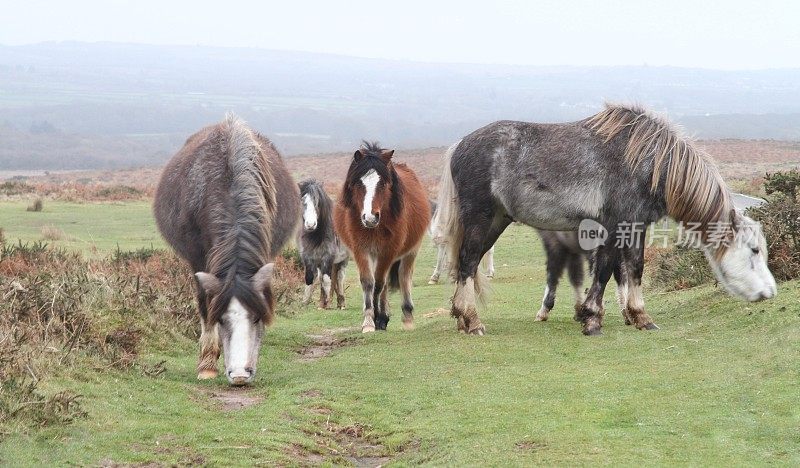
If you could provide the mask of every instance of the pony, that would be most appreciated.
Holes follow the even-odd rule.
[[[605,286],[612,275],[618,279],[620,298],[637,329],[655,329],[652,318],[645,312],[641,289],[645,243],[629,241],[644,238],[647,225],[666,216],[691,227],[693,243],[701,247],[717,279],[731,295],[752,302],[776,296],[776,283],[768,268],[766,242],[758,224],[734,208],[730,194],[713,161],[666,120],[640,107],[608,104],[597,114],[576,122],[551,124],[499,121],[472,132],[448,150],[440,184],[439,204],[448,203],[447,231],[451,240],[451,269],[456,282],[451,311],[461,331],[482,336],[486,330],[477,313],[476,303],[485,293],[484,279],[476,274],[479,261],[513,220],[544,230],[577,230],[583,221],[601,227],[605,234],[595,251],[592,283],[578,313],[584,335],[601,335]]]
[[[585,299],[583,284],[584,274],[584,261],[590,257],[591,253],[582,249],[580,245],[577,231],[546,231],[537,229],[540,238],[546,255],[546,285],[541,307],[535,316],[535,321],[547,321],[550,313],[554,306],[557,287],[565,268],[568,273],[568,277],[572,287],[575,301],[576,321],[582,304]],[[626,324],[630,324],[624,311],[623,315],[626,320]]]
[[[305,290],[303,298],[303,304],[310,304],[315,278],[320,276],[320,309],[329,308],[331,297],[331,285],[337,297],[337,308],[345,309],[344,282],[345,269],[349,258],[349,253],[335,232],[332,214],[332,201],[319,182],[310,178],[299,183],[300,194],[303,205],[302,228],[298,245],[301,259],[305,272]]]
[[[233,386],[251,383],[255,377],[259,350],[264,330],[273,320],[275,307],[272,286],[274,265],[271,261],[295,231],[300,214],[299,191],[277,150],[268,139],[252,130],[234,114],[228,114],[223,122],[204,128],[188,138],[184,146],[166,165],[157,187],[154,203],[154,215],[161,234],[178,255],[184,259],[194,273],[201,329],[198,379],[214,378],[218,375],[217,366],[221,346],[227,379]]]
[[[445,226],[441,221],[443,217],[439,215],[439,210],[437,210],[437,203],[431,201],[431,209],[434,214],[432,218],[429,230],[429,234],[437,250],[437,260],[432,274],[428,282],[429,285],[437,284],[440,278],[441,272],[448,270],[448,238],[446,237]],[[486,270],[486,274],[487,278],[493,278],[495,274],[494,261],[494,246],[492,246],[483,258],[483,264]]]
[[[358,269],[364,297],[362,332],[366,333],[386,329],[389,321],[389,312],[387,296],[387,277],[391,287],[400,289],[402,295],[403,327],[408,330],[413,328],[412,274],[417,254],[431,217],[430,207],[426,191],[412,170],[406,165],[393,163],[392,158],[394,151],[381,148],[377,142],[372,143],[364,142],[362,147],[355,152],[334,211],[334,222],[337,233],[353,254]]]

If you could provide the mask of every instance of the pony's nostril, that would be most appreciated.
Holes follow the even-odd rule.
[[[374,215],[374,217],[376,222],[380,220],[380,212],[376,212]]]
[[[255,371],[254,370],[252,367],[249,367],[245,368],[245,371],[251,376],[253,375]]]

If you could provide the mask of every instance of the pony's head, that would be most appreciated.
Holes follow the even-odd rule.
[[[311,179],[303,181],[299,184],[301,198],[303,205],[303,230],[308,233],[313,232],[323,225],[326,217],[330,212],[330,202],[320,183],[315,180]]]
[[[250,276],[229,272],[226,278],[219,278],[212,273],[200,272],[195,274],[198,284],[205,294],[207,313],[206,327],[216,331],[214,339],[220,340],[224,359],[226,377],[232,385],[244,385],[250,383],[255,378],[259,350],[265,327],[270,322],[274,308],[271,286],[274,264],[270,263],[263,266]]]
[[[765,238],[758,223],[737,211],[734,215],[732,224],[733,232],[729,245],[718,247],[707,243],[703,249],[707,259],[718,280],[731,295],[749,301],[757,301],[774,297],[777,293],[777,287],[773,276],[767,267],[768,253]]]
[[[402,200],[402,187],[399,178],[392,165],[392,158],[394,151],[380,148],[378,143],[366,143],[355,152],[346,179],[342,199],[346,207],[359,213],[361,224],[368,229],[376,228],[381,220],[381,216],[390,213],[396,218],[400,213]]]

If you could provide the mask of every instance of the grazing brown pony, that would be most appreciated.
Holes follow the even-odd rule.
[[[413,328],[413,303],[411,295],[412,277],[415,259],[431,218],[430,207],[426,192],[413,171],[404,164],[393,164],[392,159],[394,151],[380,148],[379,143],[365,143],[363,147],[355,152],[340,196],[335,209],[334,220],[337,233],[352,252],[358,267],[364,298],[364,317],[362,333],[386,329],[389,319],[387,295],[387,275],[392,288],[399,287],[402,294],[403,325],[405,329]]]
[[[205,128],[188,138],[184,146],[165,167],[155,195],[154,210],[157,223],[164,238],[194,271],[197,285],[196,293],[201,324],[200,351],[198,379],[216,378],[221,343],[227,378],[232,385],[242,385],[253,381],[261,341],[265,326],[271,323],[275,311],[271,286],[273,267],[271,261],[294,232],[300,215],[299,191],[276,149],[268,139],[251,130],[235,116],[229,114],[222,123]]]

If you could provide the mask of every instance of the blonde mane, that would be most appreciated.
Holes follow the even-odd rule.
[[[624,156],[632,171],[638,170],[643,162],[652,162],[651,193],[656,193],[660,187],[663,174],[666,173],[663,191],[669,216],[678,221],[689,223],[699,223],[705,236],[711,224],[732,223],[733,206],[729,192],[712,159],[703,151],[695,147],[692,141],[682,136],[679,130],[664,119],[640,107],[607,104],[604,110],[586,120],[588,127],[604,138],[606,143],[619,135],[627,140]]]

